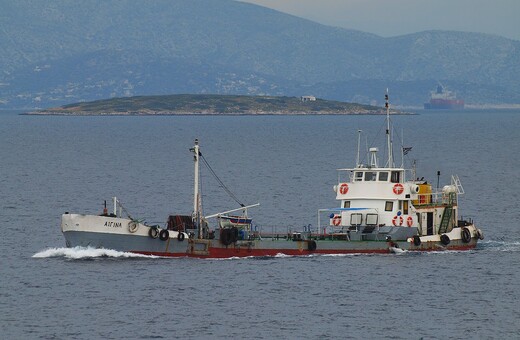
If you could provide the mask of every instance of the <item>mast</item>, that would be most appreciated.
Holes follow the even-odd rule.
[[[387,137],[388,155],[388,167],[391,168],[393,167],[392,143],[391,139],[390,128],[389,104],[389,101],[388,88],[386,89],[385,98],[385,104],[386,112],[387,126],[386,133]]]
[[[200,227],[200,222],[199,199],[199,157],[200,153],[199,148],[198,139],[195,139],[195,143],[194,147],[190,149],[194,154],[194,191],[193,214],[193,220],[196,227],[198,228],[199,238],[201,238],[201,233],[202,231]]]
[[[363,130],[358,129],[358,135],[357,152],[357,156],[356,167],[360,168],[360,139],[362,131]]]
[[[401,152],[401,168],[404,168],[404,154],[405,156],[404,149],[404,132],[402,129],[401,134],[401,148],[400,146]]]

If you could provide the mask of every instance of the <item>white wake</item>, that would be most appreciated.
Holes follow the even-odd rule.
[[[32,256],[34,258],[46,258],[61,257],[71,259],[78,259],[101,258],[105,257],[114,258],[157,258],[157,256],[152,256],[118,251],[110,249],[101,249],[86,247],[76,247],[72,248],[51,248],[41,251],[37,253]]]
[[[520,250],[520,241],[516,240],[515,240],[496,239],[498,240],[492,240],[486,241],[479,243],[479,245],[490,251],[509,252],[519,252]]]

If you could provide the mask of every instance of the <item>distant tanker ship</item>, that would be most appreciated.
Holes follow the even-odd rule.
[[[430,98],[429,102],[424,104],[424,108],[427,109],[440,110],[438,109],[456,110],[460,110],[464,109],[464,99],[457,99],[456,94],[451,91],[445,90],[443,86],[439,84],[437,87],[436,91],[432,91],[430,94]]]

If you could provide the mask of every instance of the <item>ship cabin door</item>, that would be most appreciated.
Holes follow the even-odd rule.
[[[426,222],[427,230],[427,235],[433,235],[433,212],[427,212],[427,224]]]

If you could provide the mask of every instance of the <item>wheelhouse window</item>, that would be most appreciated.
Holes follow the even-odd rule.
[[[391,174],[391,182],[394,183],[400,183],[400,172],[398,171],[392,171]]]
[[[344,201],[343,206],[343,208],[350,208],[350,201]]]
[[[388,181],[388,172],[379,172],[379,181],[386,181],[384,182]]]
[[[355,172],[355,181],[362,181],[363,177],[363,172]]]
[[[376,181],[377,173],[375,172],[371,172],[367,171],[366,173],[365,171],[365,181]]]
[[[386,201],[385,206],[385,211],[393,211],[393,202],[391,201]]]

